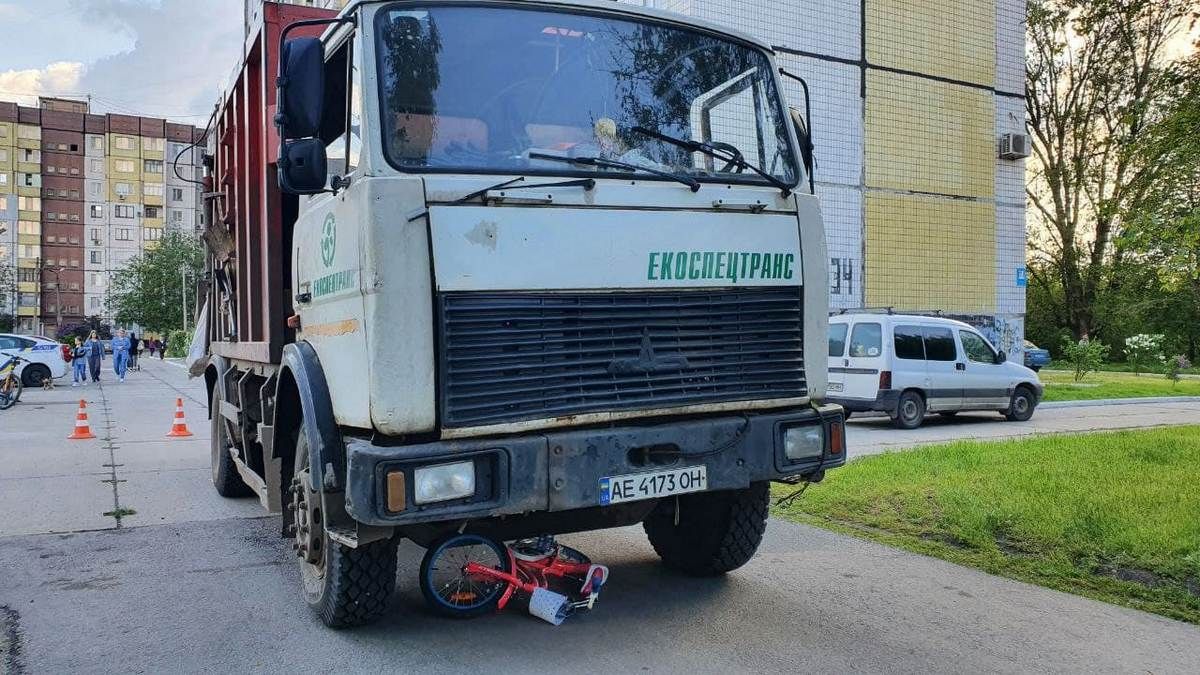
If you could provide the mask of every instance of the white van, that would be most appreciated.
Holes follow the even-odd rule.
[[[878,411],[887,413],[899,428],[912,429],[920,426],[928,412],[951,416],[961,411],[995,410],[1013,421],[1028,421],[1044,392],[1037,374],[1022,365],[1008,361],[1006,355],[966,323],[943,318],[897,314],[849,313],[830,317],[828,401],[842,405],[849,412]]]

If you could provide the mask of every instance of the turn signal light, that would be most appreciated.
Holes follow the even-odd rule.
[[[844,447],[844,429],[842,421],[835,421],[830,426],[830,455],[840,455],[843,451]]]
[[[405,491],[406,481],[404,471],[394,471],[387,474],[386,479],[386,494],[387,507],[389,511],[394,513],[404,511],[406,507],[406,498]]]

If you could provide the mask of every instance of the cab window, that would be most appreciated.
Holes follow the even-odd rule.
[[[882,355],[882,328],[880,323],[860,323],[855,325],[851,335],[849,353],[850,357],[877,357]]]
[[[969,360],[973,362],[991,364],[995,364],[997,360],[997,354],[987,342],[979,335],[975,333],[966,331],[960,331],[960,337],[964,352]]]
[[[894,333],[894,347],[896,359],[925,360],[925,353],[922,330],[920,326],[902,326],[895,326]]]
[[[849,326],[846,324],[830,324],[829,329],[829,344],[828,355],[831,357],[840,357],[844,356],[846,347],[846,338]]]

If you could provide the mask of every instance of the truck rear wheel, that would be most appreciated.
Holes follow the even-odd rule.
[[[397,564],[397,544],[392,538],[351,548],[331,540],[326,529],[322,512],[320,492],[312,489],[309,477],[309,449],[305,434],[301,432],[296,443],[295,472],[291,487],[291,502],[289,506],[293,515],[289,531],[294,537],[293,548],[300,560],[302,584],[305,600],[327,627],[344,628],[365,625],[377,620],[386,610],[395,587]]]
[[[717,576],[741,567],[753,557],[762,540],[768,514],[769,495],[768,482],[758,482],[743,490],[692,494],[662,500],[645,520],[643,526],[651,544],[666,566],[693,576]]]
[[[229,450],[231,446],[229,439],[228,424],[220,412],[221,397],[220,388],[215,386],[212,391],[210,410],[210,445],[212,476],[212,481],[219,495],[228,498],[245,497],[253,494],[250,488],[245,484],[237,470]]]

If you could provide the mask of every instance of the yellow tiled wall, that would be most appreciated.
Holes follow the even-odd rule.
[[[996,311],[995,284],[996,217],[994,204],[987,202],[877,192],[866,195],[865,239],[866,257],[865,302],[869,306],[914,310],[940,309],[947,312],[983,313]]]
[[[973,197],[991,197],[994,193],[995,154],[994,97],[984,90],[872,69],[868,74],[866,109],[866,187]]]
[[[995,0],[868,0],[866,21],[867,59],[873,65],[893,68],[982,85],[993,86],[995,82],[996,57]]]

